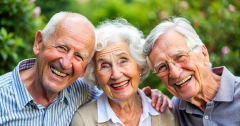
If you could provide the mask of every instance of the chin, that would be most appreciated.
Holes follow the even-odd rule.
[[[62,89],[51,87],[51,85],[47,85],[46,83],[46,85],[44,84],[45,89],[49,92],[52,92],[54,94],[59,93]]]

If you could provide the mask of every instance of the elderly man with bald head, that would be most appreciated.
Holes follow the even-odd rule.
[[[70,122],[74,111],[81,105],[97,97],[100,93],[99,91],[83,82],[79,77],[83,76],[86,66],[91,58],[95,44],[95,38],[94,27],[89,20],[80,14],[65,12],[61,12],[54,15],[42,31],[37,31],[34,42],[33,51],[37,58],[26,59],[20,62],[13,71],[0,76],[0,125],[6,125],[41,126],[46,125],[51,126],[56,125],[54,126],[68,125]]]

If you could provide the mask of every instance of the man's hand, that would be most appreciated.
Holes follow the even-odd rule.
[[[151,98],[152,99],[151,103],[152,105],[156,110],[157,111],[162,113],[166,111],[165,110],[167,109],[167,107],[171,110],[173,107],[171,100],[168,98],[169,97],[165,95],[160,91],[156,89],[152,89],[148,86],[142,89],[142,90],[145,94],[147,96]]]

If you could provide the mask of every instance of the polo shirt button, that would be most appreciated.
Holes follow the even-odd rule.
[[[204,117],[205,119],[209,119],[208,115],[205,115]]]

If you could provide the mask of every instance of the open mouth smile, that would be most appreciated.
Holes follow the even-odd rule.
[[[58,76],[62,77],[66,77],[68,74],[63,73],[52,67],[50,67],[50,68],[52,72],[53,73],[57,75]]]
[[[110,86],[113,88],[120,88],[128,85],[129,83],[129,81],[123,81],[123,82],[116,84],[111,84]]]
[[[181,81],[176,83],[174,84],[178,86],[183,86],[184,85],[191,80],[192,76],[189,76],[187,77]]]

